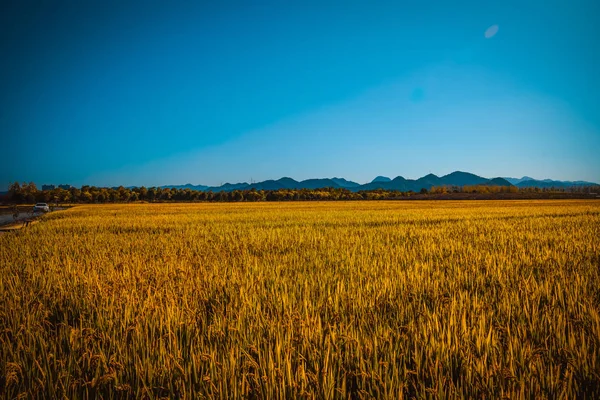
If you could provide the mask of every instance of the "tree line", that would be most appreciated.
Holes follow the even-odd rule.
[[[152,202],[248,202],[271,201],[315,201],[338,200],[396,200],[396,199],[437,197],[456,193],[491,194],[533,194],[572,193],[589,194],[599,190],[595,187],[547,188],[518,188],[514,186],[488,186],[484,185],[455,187],[445,186],[423,189],[419,192],[388,190],[381,189],[355,192],[342,188],[296,189],[262,190],[235,190],[228,192],[197,191],[187,188],[183,189],[154,187],[148,188],[144,187],[128,188],[121,186],[114,188],[99,187],[84,185],[79,188],[73,187],[68,189],[56,188],[49,190],[39,190],[34,183],[21,183],[16,182],[10,185],[8,193],[2,196],[1,202],[24,204],[29,204],[38,202],[53,203],[121,203],[141,201]]]

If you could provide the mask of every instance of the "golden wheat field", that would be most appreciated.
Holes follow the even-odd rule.
[[[20,231],[0,235],[0,394],[1,398],[315,398],[598,398],[600,391],[600,202],[594,201],[370,202],[90,205],[49,214],[41,222]]]

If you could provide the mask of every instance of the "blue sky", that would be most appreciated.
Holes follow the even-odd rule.
[[[0,190],[13,181],[105,185],[209,184],[291,177],[297,179],[340,176],[363,183],[381,175],[417,178],[430,172],[441,175],[460,169],[488,177],[508,176],[600,181],[600,37],[597,28],[600,6],[597,1],[512,1],[276,2],[253,5],[247,2],[14,1],[0,15],[0,130],[4,149],[0,167]]]

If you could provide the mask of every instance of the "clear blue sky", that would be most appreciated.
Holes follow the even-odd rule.
[[[0,12],[0,128],[1,138],[0,191],[13,181],[105,185],[215,184],[253,180],[342,176],[363,183],[379,175],[417,178],[430,172],[441,175],[460,169],[487,177],[506,176],[600,181],[600,3],[594,0],[480,1],[298,2],[277,1],[253,6],[249,2],[153,1],[11,1]]]

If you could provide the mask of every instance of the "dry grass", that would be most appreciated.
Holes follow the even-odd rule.
[[[0,397],[20,396],[56,398],[116,397],[255,398],[394,398],[409,397],[536,398],[600,397],[600,201],[489,202],[372,202],[82,206],[46,216],[41,223],[22,231],[0,235]]]

